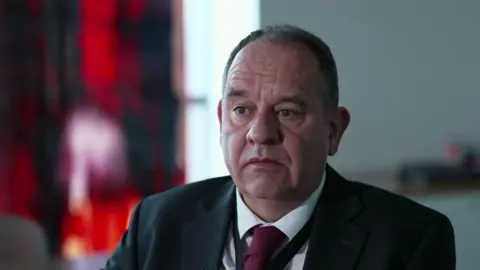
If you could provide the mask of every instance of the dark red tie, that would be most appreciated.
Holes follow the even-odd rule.
[[[246,255],[244,259],[244,270],[263,270],[271,259],[276,250],[277,250],[286,238],[285,234],[275,227],[273,226],[267,226],[263,227],[257,227],[253,228],[253,238],[252,242],[247,251]]]

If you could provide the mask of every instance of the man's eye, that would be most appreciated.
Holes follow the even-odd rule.
[[[283,117],[293,117],[298,115],[299,113],[296,111],[287,109],[283,109],[279,111],[278,114]]]
[[[248,113],[248,111],[245,107],[237,106],[239,107],[235,107],[233,110],[234,112],[238,114],[243,115]]]

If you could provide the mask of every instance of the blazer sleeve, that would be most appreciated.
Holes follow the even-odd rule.
[[[141,201],[136,207],[132,215],[129,226],[125,233],[123,235],[113,253],[106,263],[104,270],[133,270],[138,269],[137,249],[139,226],[140,228],[140,216],[141,208],[143,201]]]
[[[440,220],[433,223],[425,233],[412,258],[407,269],[410,270],[436,269],[437,270],[456,270],[456,255],[454,231],[451,222],[447,217],[442,215]]]

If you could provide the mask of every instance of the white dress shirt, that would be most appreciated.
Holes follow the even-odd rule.
[[[297,234],[306,223],[308,221],[314,210],[318,199],[323,189],[325,182],[325,176],[324,175],[321,183],[317,189],[298,207],[287,214],[275,222],[269,223],[262,220],[253,213],[246,205],[240,195],[238,188],[236,191],[236,208],[238,227],[240,239],[248,246],[252,243],[252,235],[247,233],[251,228],[258,225],[265,226],[274,226],[285,234],[289,241]],[[235,270],[235,248],[232,230],[233,226],[231,226],[222,258],[223,270]],[[295,270],[303,268],[305,258],[308,245],[308,241],[298,252],[284,269],[287,270]]]

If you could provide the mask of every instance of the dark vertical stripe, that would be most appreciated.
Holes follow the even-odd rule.
[[[38,10],[29,10],[33,3],[29,1],[11,1],[3,2],[4,17],[3,28],[7,43],[3,48],[4,52],[4,65],[5,87],[10,97],[9,117],[11,117],[10,130],[8,145],[10,146],[8,175],[10,200],[10,210],[16,214],[33,217],[33,203],[31,199],[34,195],[36,188],[36,172],[32,164],[32,157],[31,153],[33,132],[35,124],[38,119],[37,100],[43,93],[43,60],[42,49],[40,45],[40,37],[41,25]]]
[[[8,78],[9,64],[7,60],[8,51],[7,51],[10,38],[8,34],[7,19],[6,1],[2,1],[0,4],[0,149],[3,149],[0,152],[0,213],[8,212],[10,209],[10,191],[9,193],[10,184],[8,177],[8,169],[11,152],[10,141],[10,132],[12,127],[11,116],[11,103],[10,99],[11,97],[9,89]]]
[[[140,39],[140,60],[142,64],[142,95],[145,102],[145,106],[149,108],[150,132],[151,140],[153,144],[154,154],[154,164],[156,164],[157,176],[157,184],[161,190],[168,189],[174,185],[174,181],[173,176],[177,170],[175,164],[175,126],[177,119],[178,102],[173,94],[172,57],[171,41],[172,33],[172,17],[170,0],[157,1],[151,0],[147,0],[147,11],[144,15]]]
[[[62,71],[62,43],[65,30],[59,27],[64,22],[59,19],[59,13],[65,11],[61,7],[62,2],[58,0],[30,0],[30,5],[38,16],[39,21],[35,24],[38,28],[39,34],[38,38],[40,43],[42,58],[41,87],[43,91],[37,95],[35,99],[38,106],[37,115],[32,132],[33,137],[31,146],[33,163],[37,173],[37,184],[38,188],[36,194],[32,200],[35,207],[35,212],[37,220],[43,227],[48,237],[50,253],[54,256],[60,255],[60,242],[59,235],[61,228],[61,221],[65,206],[65,202],[62,191],[58,190],[56,174],[61,128],[58,118],[59,102],[58,98],[61,94],[61,89],[59,82],[63,76]]]
[[[139,42],[138,34],[139,32],[139,23],[142,18],[140,13],[142,11],[142,2],[145,0],[121,0],[120,10],[118,18],[117,31],[120,40],[119,45],[119,73],[118,88],[119,90],[118,94],[122,99],[122,104],[124,105],[124,109],[130,109],[139,114],[142,103],[139,89],[140,87],[140,68],[138,48]]]

